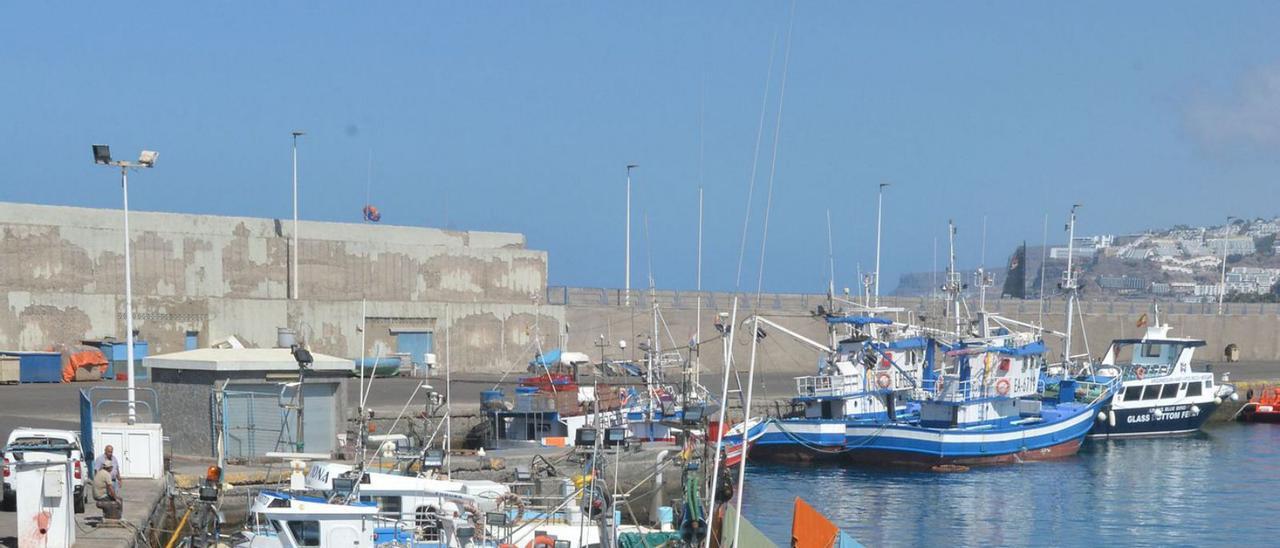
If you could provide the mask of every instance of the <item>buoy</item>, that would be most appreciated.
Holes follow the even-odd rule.
[[[477,456],[484,456],[485,454],[483,447],[479,447],[476,452]]]
[[[1215,397],[1214,401],[1216,405],[1217,404],[1221,404],[1223,400],[1222,399],[1221,397]]]
[[[1199,415],[1201,411],[1199,407],[1197,405],[1193,405],[1190,410],[1193,415]]]
[[[1115,427],[1116,423],[1116,415],[1114,411],[1115,410],[1111,410],[1108,415],[1108,425],[1113,428]]]
[[[1230,397],[1232,401],[1239,401],[1239,394],[1233,392]]]
[[[1100,411],[1097,417],[1097,420],[1101,422],[1102,421],[1106,420],[1107,415],[1106,412]]]

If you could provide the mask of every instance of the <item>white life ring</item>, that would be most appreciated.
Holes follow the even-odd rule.
[[[876,383],[881,389],[885,389],[889,388],[892,384],[892,380],[889,374],[885,372],[882,372],[876,375]]]
[[[1008,379],[1003,378],[998,380],[995,385],[996,390],[999,395],[1003,396],[1008,394],[1010,390],[1010,383]]]

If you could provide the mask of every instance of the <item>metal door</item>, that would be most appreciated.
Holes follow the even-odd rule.
[[[432,352],[433,346],[433,333],[426,331],[404,331],[396,333],[396,337],[397,353],[409,354],[413,364],[418,365],[423,365],[426,363],[425,354]]]

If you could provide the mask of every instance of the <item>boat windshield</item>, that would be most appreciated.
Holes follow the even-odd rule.
[[[1113,352],[1114,364],[1123,370],[1126,378],[1143,378],[1151,376],[1162,376],[1172,373],[1184,350],[1194,345],[1183,341],[1166,341],[1152,340],[1150,341],[1127,341],[1114,343]]]

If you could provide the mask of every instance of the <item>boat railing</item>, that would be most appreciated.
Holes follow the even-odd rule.
[[[960,382],[958,375],[946,375],[935,379],[934,399],[949,402],[962,402],[972,400],[998,398],[1013,398],[1031,395],[1037,393],[1040,382],[1038,371],[1030,370],[1022,374],[971,379]]]
[[[848,397],[885,391],[911,390],[917,387],[910,377],[896,368],[868,370],[865,377],[861,375],[823,375],[796,377],[796,394],[801,397]]]
[[[1122,382],[1122,379],[1116,378],[1111,378],[1104,381],[1077,381],[1076,394],[1076,400],[1091,406],[1100,400],[1109,397],[1115,393]],[[1080,398],[1083,394],[1084,398]]]

